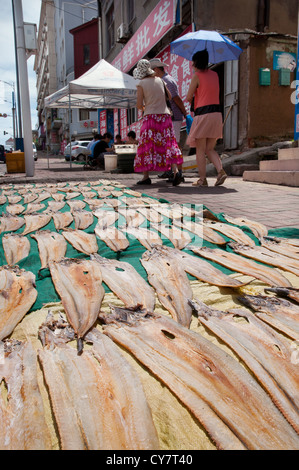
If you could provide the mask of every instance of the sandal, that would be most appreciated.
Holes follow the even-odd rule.
[[[227,175],[223,169],[218,173],[217,179],[215,183],[215,186],[222,185],[226,179],[227,177]]]
[[[199,178],[198,180],[192,183],[192,186],[200,187],[203,186],[208,186],[208,183],[206,178],[202,179],[203,178]]]

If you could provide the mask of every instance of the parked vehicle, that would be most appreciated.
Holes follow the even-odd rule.
[[[37,161],[38,157],[37,156],[37,151],[36,146],[33,142],[33,156],[35,161]]]
[[[1,162],[5,163],[6,161],[6,154],[5,147],[2,145],[0,145],[0,162]]]
[[[71,145],[72,147],[72,161],[76,160],[77,161],[85,161],[86,157],[87,154],[88,156],[91,152],[87,148],[87,147],[90,142],[91,141],[73,141]],[[66,162],[70,160],[70,144],[68,144],[65,148],[64,154]]]

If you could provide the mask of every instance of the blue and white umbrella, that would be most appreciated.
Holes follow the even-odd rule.
[[[170,52],[185,58],[191,61],[194,53],[200,51],[207,49],[209,56],[209,61],[212,65],[226,61],[237,60],[243,50],[229,38],[215,31],[199,30],[199,31],[187,33],[174,41],[170,45]]]

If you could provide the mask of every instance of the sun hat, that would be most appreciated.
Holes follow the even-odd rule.
[[[168,67],[168,65],[167,64],[162,62],[159,58],[155,58],[153,59],[149,60],[151,68],[153,69],[157,67]]]
[[[133,71],[133,77],[136,79],[141,79],[147,76],[153,75],[156,73],[151,69],[150,64],[150,62],[149,61],[145,59],[142,59],[138,62],[137,66]]]

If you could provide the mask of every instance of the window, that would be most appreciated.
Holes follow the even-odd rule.
[[[129,126],[138,120],[138,115],[137,108],[127,109],[127,125]]]
[[[107,37],[107,48],[108,52],[109,52],[115,42],[114,29],[114,5],[112,4],[108,11],[106,15]]]
[[[80,109],[79,112],[79,121],[82,121],[89,120],[90,114],[89,115],[89,110],[87,109]]]
[[[127,15],[128,15],[127,19],[128,21],[128,25],[134,19],[135,15],[135,6],[134,4],[135,0],[127,0],[127,5],[128,11]]]
[[[84,65],[89,65],[90,63],[90,45],[88,44],[83,46],[83,61]]]

